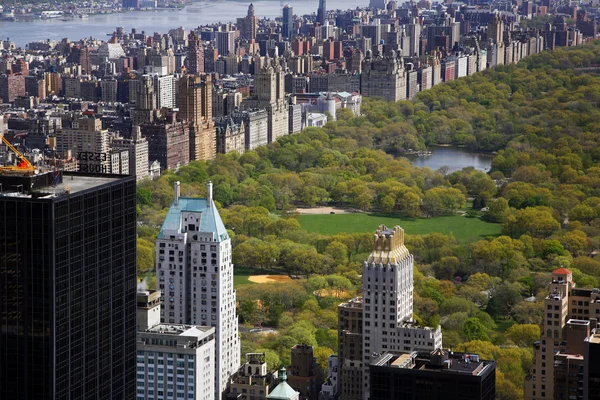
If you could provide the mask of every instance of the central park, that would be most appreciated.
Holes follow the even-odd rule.
[[[523,398],[523,383],[533,364],[533,341],[538,340],[552,271],[562,266],[572,271],[577,288],[599,287],[600,261],[595,258],[600,242],[600,79],[591,66],[600,64],[600,44],[593,44],[543,53],[524,59],[517,65],[501,66],[421,92],[415,101],[392,103],[366,98],[358,118],[340,109],[338,120],[319,128],[310,128],[254,150],[218,156],[215,160],[190,164],[138,185],[138,271],[154,287],[155,239],[173,198],[173,182],[181,181],[181,196],[206,197],[206,181],[214,184],[214,198],[232,241],[242,352],[265,351],[270,370],[290,364],[290,347],[300,342],[314,346],[317,361],[325,367],[329,355],[337,352],[338,304],[361,294],[363,264],[373,249],[373,234],[379,225],[401,226],[406,233],[405,244],[414,258],[414,318],[419,324],[442,327],[444,348],[475,353],[497,362],[497,399],[510,400]],[[494,156],[488,172],[469,167],[456,170],[421,168],[402,156],[407,150],[422,151],[444,144]],[[304,208],[335,207],[334,214],[303,214]]]

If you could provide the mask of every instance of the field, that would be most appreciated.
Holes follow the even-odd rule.
[[[373,214],[332,214],[328,215],[300,215],[300,221],[301,227],[310,232],[316,232],[327,235],[341,233],[374,232],[381,223],[389,227],[400,225],[408,235],[415,234],[427,234],[433,232],[448,234],[452,233],[456,239],[463,243],[489,236],[499,235],[501,231],[501,224],[488,223],[476,218],[468,218],[461,216],[447,216],[425,219],[418,219],[402,218],[393,215]]]

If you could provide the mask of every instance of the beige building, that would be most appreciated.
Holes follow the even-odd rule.
[[[129,153],[129,170],[128,174],[135,175],[137,180],[139,180],[147,178],[149,174],[148,155],[148,143],[146,139],[141,136],[141,130],[139,126],[133,126],[131,138],[130,139],[118,138],[113,138],[111,145],[112,149],[127,150]]]
[[[261,400],[266,399],[268,395],[272,392],[279,382],[275,374],[269,372],[267,366],[265,353],[246,353],[246,362],[240,368],[236,377],[231,384],[227,398],[241,400]]]
[[[109,173],[110,165],[111,161],[109,151],[110,135],[107,129],[102,129],[101,120],[91,117],[81,117],[72,121],[69,127],[57,132],[56,137],[56,148],[61,154],[65,155],[70,151],[78,161],[79,165],[79,170],[83,172],[90,172]]]
[[[360,80],[361,90],[361,94],[366,97],[381,97],[388,101],[395,102],[406,99],[407,90],[406,89],[406,74],[402,62],[397,59],[394,50],[391,54],[384,57],[373,57],[368,53],[362,64],[362,72]]]
[[[279,137],[289,134],[288,111],[288,102],[286,101],[284,87],[284,73],[276,57],[273,61],[267,58],[263,67],[256,73],[254,81],[254,94],[252,98],[246,100],[242,103],[242,107],[247,110],[252,109],[266,109],[268,116],[268,143],[276,141]]]
[[[362,360],[363,300],[360,296],[338,306],[338,392],[341,400],[362,400]]]
[[[558,268],[552,272],[552,280],[549,286],[549,293],[544,302],[544,308],[545,312],[541,338],[535,345],[535,350],[532,370],[525,382],[524,400],[544,400],[548,399],[571,398],[571,394],[582,392],[584,386],[583,379],[573,379],[573,376],[583,376],[584,370],[584,361],[582,356],[585,351],[585,341],[597,327],[598,320],[600,316],[600,289],[579,289],[575,287],[571,271],[564,268]]]
[[[381,224],[375,234],[375,243],[373,251],[364,263],[363,272],[363,375],[363,398],[368,400],[370,389],[370,376],[369,365],[378,355],[388,351],[394,352],[431,351],[442,348],[442,334],[440,326],[430,328],[417,325],[413,317],[413,298],[414,286],[413,275],[414,259],[404,243],[404,230],[399,226],[389,229]]]
[[[244,153],[245,149],[245,126],[243,122],[237,123],[229,116],[216,120],[217,144],[217,152],[225,154],[236,150],[240,155]]]
[[[188,121],[190,125],[190,160],[208,160],[216,157],[216,128],[212,120],[212,81],[210,75],[204,75],[200,76],[192,75],[185,75],[179,81],[179,117],[183,120]]]

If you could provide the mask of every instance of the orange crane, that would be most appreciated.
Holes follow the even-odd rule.
[[[0,172],[11,171],[21,172],[29,174],[34,174],[36,171],[36,169],[26,157],[21,153],[2,135],[2,142],[12,151],[18,156],[20,160],[16,166],[0,166]]]

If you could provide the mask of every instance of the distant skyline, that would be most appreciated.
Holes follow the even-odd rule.
[[[71,21],[51,20],[38,20],[19,22],[6,22],[0,21],[0,29],[3,33],[0,39],[10,38],[17,46],[22,47],[31,42],[49,39],[58,41],[65,37],[73,41],[92,36],[96,39],[108,40],[107,34],[114,31],[116,27],[121,26],[128,32],[134,27],[139,31],[145,31],[150,34],[157,32],[165,33],[182,25],[187,31],[198,26],[219,22],[224,23],[235,22],[236,18],[246,16],[250,1],[224,0],[226,1],[193,3],[181,10],[137,11],[100,15],[92,15],[87,19],[75,19]],[[296,15],[317,14],[319,0],[304,1],[296,0],[277,1],[273,0],[252,1],[255,7],[257,17],[261,18],[265,17],[272,18],[281,17],[283,8],[286,4],[290,5]],[[345,10],[368,6],[369,0],[327,0],[327,10],[341,9]]]

